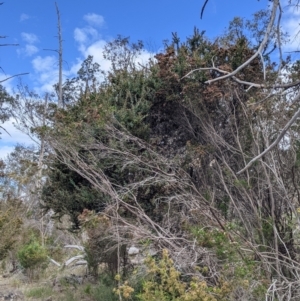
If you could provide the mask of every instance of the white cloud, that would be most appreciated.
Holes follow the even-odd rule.
[[[152,53],[146,50],[142,50],[140,54],[136,59],[135,62],[138,64],[142,65],[142,66],[148,63],[150,58],[153,58],[154,57],[154,53]]]
[[[25,134],[17,129],[14,125],[14,119],[11,118],[11,119],[7,121],[3,124],[1,126],[6,130],[5,132],[2,128],[1,130],[0,149],[0,158],[4,159],[11,152],[15,149],[15,145],[19,144],[24,145],[30,145],[34,144],[33,140],[32,140]]]
[[[32,64],[34,69],[34,71],[39,73],[42,72],[46,72],[52,70],[56,64],[57,67],[57,58],[54,56],[48,56],[44,57],[38,56],[32,60]]]
[[[104,22],[104,18],[102,16],[95,14],[87,14],[82,18],[90,25],[80,28],[75,28],[74,33],[74,38],[78,45],[78,49],[81,54],[81,58],[77,58],[77,62],[72,66],[71,71],[75,75],[80,68],[83,61],[89,55],[93,56],[95,62],[100,63],[101,69],[106,71],[110,69],[110,62],[109,62],[103,58],[103,52],[106,41],[101,38],[101,35],[98,30],[91,25],[97,26],[101,26]]]
[[[92,26],[96,26],[100,27],[104,25],[105,22],[103,16],[93,13],[90,13],[85,15],[84,15],[83,19],[90,25]]]
[[[81,51],[84,58],[88,57],[89,55],[93,56],[94,61],[101,65],[100,66],[101,70],[106,71],[107,71],[111,68],[111,64],[109,60],[104,59],[103,54],[105,44],[106,46],[106,41],[102,40],[99,40],[86,47],[81,49],[83,51]]]
[[[6,131],[2,130],[1,131],[1,141],[0,139],[1,144],[10,145],[10,146],[13,144],[24,144],[33,143],[33,142],[28,136],[17,129],[16,128],[14,125],[14,118],[13,120],[12,118],[1,125]]]
[[[89,27],[79,28],[75,28],[74,33],[74,37],[75,41],[82,44],[97,40],[100,36],[98,32],[95,28],[88,26]]]
[[[88,25],[81,28],[75,28],[74,33],[74,37],[75,41],[81,44],[85,44],[94,42],[95,41],[100,39],[100,35],[98,31],[95,27],[99,27],[103,25],[104,23],[104,18],[100,15],[98,15],[94,13],[90,13],[83,16],[83,18],[88,24]]]
[[[40,56],[36,56],[31,62],[34,70],[34,74],[31,74],[35,85],[34,89],[37,93],[41,95],[46,92],[50,92],[50,93],[54,92],[53,86],[58,83],[58,75],[59,71],[58,62],[58,58],[55,56],[46,56],[44,57]],[[78,70],[78,69],[73,72],[74,69],[71,66],[71,70],[63,70],[63,77],[69,77],[74,76]]]
[[[105,22],[103,17],[94,13],[90,13],[83,16],[83,18],[88,24],[87,26],[80,28],[75,28],[74,33],[74,38],[78,45],[78,49],[81,54],[81,58],[77,58],[77,62],[72,66],[71,71],[72,73],[76,73],[80,68],[83,61],[85,59],[90,55],[93,56],[94,62],[100,63],[100,68],[105,71],[109,70],[111,66],[110,62],[104,59],[103,54],[104,48],[106,41],[101,38],[101,34],[99,32],[95,27],[101,27]]]
[[[109,71],[111,68],[111,62],[103,57],[104,48],[107,43],[107,41],[102,38],[98,30],[91,25],[101,25],[104,23],[104,19],[102,16],[94,14],[88,14],[83,17],[90,25],[82,28],[75,28],[74,33],[74,38],[78,45],[78,49],[81,54],[81,58],[77,58],[77,62],[72,66],[71,71],[72,73],[76,73],[79,69],[83,60],[87,58],[89,55],[93,56],[94,62],[97,62],[100,66],[101,71]],[[140,55],[136,59],[136,63],[143,65],[147,63],[150,57],[153,57],[153,53],[146,50],[143,50]]]
[[[22,39],[27,43],[29,44],[33,44],[39,42],[39,40],[37,36],[35,34],[31,33],[22,32],[21,35]]]
[[[84,27],[74,29],[74,38],[77,43],[80,55],[68,70],[63,70],[63,74],[66,78],[75,76],[80,68],[82,63],[89,55],[93,56],[95,62],[101,65],[100,66],[101,70],[105,71],[109,71],[111,67],[111,63],[103,57],[104,48],[107,42],[101,36],[100,32],[94,27],[89,25]],[[53,87],[58,81],[58,57],[54,55],[52,56],[37,56],[31,61],[34,71],[32,77],[35,82],[35,91],[40,94],[47,92],[53,92]],[[94,23],[99,25],[103,23],[103,17],[99,18],[99,15],[93,14],[89,14],[82,17],[90,24]],[[143,64],[147,63],[148,59],[154,55],[146,50],[144,50],[136,60],[137,63]]]
[[[82,44],[80,44],[78,48],[82,55],[82,57],[77,59],[77,64],[74,64],[72,68],[72,72],[75,73],[78,71],[83,60],[89,56],[89,55],[93,56],[93,60],[99,64],[102,71],[109,71],[111,68],[111,62],[103,57],[104,48],[107,43],[108,42],[102,39],[99,39],[99,40],[88,45]],[[143,65],[147,64],[150,58],[153,58],[154,54],[146,50],[142,50],[140,54],[136,57],[135,62],[137,65],[137,67],[143,66]]]
[[[76,42],[81,43],[85,43],[87,40],[87,36],[84,30],[79,28],[75,28],[74,33],[74,38]]]
[[[30,44],[26,45],[25,50],[25,52],[27,56],[31,56],[39,51],[39,50],[36,46],[32,45],[28,45]]]
[[[30,18],[30,16],[24,13],[22,13],[20,17],[20,22],[22,22]]]
[[[32,76],[35,83],[35,90],[38,94],[42,94],[46,92],[53,92],[53,85],[57,83],[58,79],[58,68],[57,57],[53,56],[44,56],[46,57],[36,56],[31,62],[35,73]]]
[[[17,49],[17,51],[18,55],[31,56],[37,53],[40,50],[35,46],[30,44],[26,44],[24,48]]]
[[[26,43],[25,47],[19,48],[16,50],[18,55],[20,56],[22,55],[26,57],[27,56],[31,56],[37,53],[39,50],[34,44],[38,42],[39,42],[39,40],[37,36],[35,34],[31,33],[22,32],[21,34],[22,40],[26,42],[27,44]]]

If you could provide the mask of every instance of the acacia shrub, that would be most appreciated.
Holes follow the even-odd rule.
[[[34,279],[33,278],[38,276],[40,270],[46,268],[48,261],[47,251],[45,247],[41,245],[35,237],[32,237],[29,243],[26,244],[20,247],[17,254],[18,259],[21,265],[25,270],[25,271],[29,277],[29,278]]]

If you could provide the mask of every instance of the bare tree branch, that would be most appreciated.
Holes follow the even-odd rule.
[[[250,167],[255,162],[260,159],[266,154],[272,150],[273,148],[277,146],[277,145],[281,140],[292,125],[297,119],[300,115],[300,107],[297,111],[281,131],[280,133],[273,143],[268,147],[261,153],[250,161],[243,169],[238,172],[237,173],[237,174],[241,174],[242,173]],[[295,102],[300,100],[300,92],[295,98],[293,101]]]
[[[295,82],[284,84],[269,85],[261,84],[250,82],[245,81],[241,80],[235,76],[232,76],[232,79],[237,82],[241,84],[247,85],[253,87],[266,89],[264,88],[279,89],[281,88],[286,89],[296,86],[300,84],[300,80]],[[194,69],[189,72],[184,76],[181,79],[181,80],[187,77],[195,72],[200,71],[204,71],[213,70],[223,74],[230,74],[230,72],[220,69],[216,67],[206,67],[204,68],[200,68]]]
[[[48,256],[48,258],[50,261],[51,262],[56,265],[56,266],[61,267],[61,264],[56,261]]]
[[[63,40],[62,39],[61,28],[60,13],[57,3],[55,2],[56,9],[58,21],[58,26],[57,24],[58,30],[58,36],[59,48],[57,52],[58,52],[59,58],[59,72],[58,91],[58,105],[59,107],[63,107],[62,85],[62,69],[63,57],[62,59],[63,51],[62,44]]]
[[[0,44],[0,48],[2,46],[19,46],[19,44]]]
[[[9,133],[4,127],[0,126],[0,128],[4,130],[10,137],[11,135]]]
[[[49,49],[45,48],[43,50],[57,52],[58,54],[58,50],[53,49]]]
[[[64,103],[63,105],[62,85],[62,72],[63,58],[63,54],[62,41],[63,43],[61,29],[60,12],[56,1],[55,4],[58,22],[57,24],[58,34],[57,38],[58,37],[59,48],[57,49],[42,49],[48,51],[52,51],[58,53],[58,63],[59,67],[58,74],[59,72],[58,87],[58,107],[63,107]]]
[[[15,77],[24,75],[28,75],[30,73],[19,73],[21,74],[17,74],[9,77],[5,79],[0,81],[0,83],[4,82],[10,79]]]
[[[202,19],[205,8],[209,0],[206,0],[202,7],[200,17]]]
[[[233,76],[239,72],[241,70],[247,66],[258,56],[262,54],[262,52],[267,44],[268,40],[269,40],[270,34],[274,25],[274,23],[276,15],[277,10],[279,6],[279,0],[274,0],[273,2],[271,14],[269,23],[265,33],[264,38],[259,47],[257,51],[245,62],[238,67],[233,71],[223,76],[221,76],[217,78],[206,81],[205,83],[210,84],[216,81],[222,80]],[[206,4],[207,4],[208,0],[207,0],[204,5],[202,9],[204,9]]]

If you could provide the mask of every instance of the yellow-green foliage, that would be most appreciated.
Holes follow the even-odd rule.
[[[11,207],[10,208],[2,209],[2,211],[0,207],[0,260],[4,259],[6,256],[8,251],[12,249],[16,241],[17,241],[18,235],[21,229],[22,221],[16,214],[16,207],[15,209]]]
[[[18,259],[21,265],[26,269],[31,269],[35,268],[40,267],[43,265],[47,262],[47,252],[45,248],[37,241],[34,238],[31,242],[23,246],[18,252]]]
[[[191,232],[196,239],[200,246],[207,248],[213,248],[215,251],[218,258],[222,260],[228,259],[229,260],[233,258],[237,253],[237,243],[233,245],[229,238],[229,234],[225,231],[215,228],[206,228],[192,227]]]
[[[219,287],[209,287],[205,281],[201,281],[196,278],[192,279],[189,283],[183,282],[180,278],[180,273],[175,268],[172,259],[170,258],[167,250],[163,250],[162,258],[158,263],[152,258],[147,258],[146,263],[150,278],[144,282],[142,291],[138,296],[141,301],[211,301],[226,300],[222,298],[231,291],[230,285],[226,282],[222,283]]]
[[[133,288],[129,285],[127,281],[124,282],[124,284],[120,284],[121,277],[118,273],[115,277],[115,280],[119,282],[118,288],[117,288],[113,290],[115,294],[124,298],[125,299],[130,299],[134,291],[134,288]]]

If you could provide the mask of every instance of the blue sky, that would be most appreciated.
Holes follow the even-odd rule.
[[[200,19],[200,11],[204,0],[172,0],[111,0],[107,1],[87,0],[56,0],[61,13],[61,20],[64,45],[65,73],[75,68],[88,52],[80,51],[81,44],[78,40],[79,30],[89,36],[84,43],[86,48],[90,47],[98,41],[108,41],[120,34],[124,36],[130,36],[133,41],[140,39],[144,41],[146,46],[150,52],[157,52],[162,46],[162,41],[171,37],[171,32],[177,31],[182,39],[191,34],[194,26],[206,31],[207,36],[214,37],[223,32],[229,21],[235,16],[251,17],[252,13],[267,6],[268,1],[246,0],[242,1],[232,0],[210,0],[207,5],[203,20]],[[57,41],[55,37],[57,33],[57,17],[53,0],[6,0],[0,8],[0,35],[7,35],[8,39],[1,40],[6,43],[19,43],[20,47],[2,47],[0,54],[0,65],[7,75],[30,71],[30,75],[23,78],[30,86],[37,87],[43,85],[38,79],[41,75],[41,68],[46,68],[46,63],[50,64],[55,57],[55,53],[42,49],[57,49]],[[236,5],[237,1],[244,5]]]
[[[209,0],[202,21],[199,16],[204,0],[138,0],[56,0],[61,14],[62,31],[64,42],[64,77],[71,77],[75,75],[82,61],[91,53],[104,70],[110,68],[102,56],[103,46],[119,34],[130,37],[132,41],[143,40],[145,44],[146,49],[141,58],[145,60],[163,47],[162,41],[171,37],[171,32],[177,32],[182,40],[192,34],[194,26],[206,31],[207,37],[213,38],[224,32],[228,22],[236,16],[250,18],[253,13],[260,9],[267,8],[270,2],[266,0]],[[29,75],[22,77],[22,81],[27,84],[41,94],[51,90],[53,84],[57,82],[57,57],[54,52],[42,50],[46,49],[57,49],[57,18],[54,0],[4,0],[4,4],[0,8],[0,36],[7,35],[7,39],[1,39],[0,43],[19,43],[19,47],[0,47],[0,65],[6,74],[0,72],[0,80],[11,75],[29,71]],[[10,151],[16,142],[25,143],[27,138],[21,135],[12,127],[12,123],[8,122],[5,126],[9,130],[11,137],[4,133],[0,142],[0,157]],[[295,31],[295,26],[299,24],[299,13],[289,9],[285,23],[289,31]],[[10,93],[18,80],[5,81],[5,85]]]

